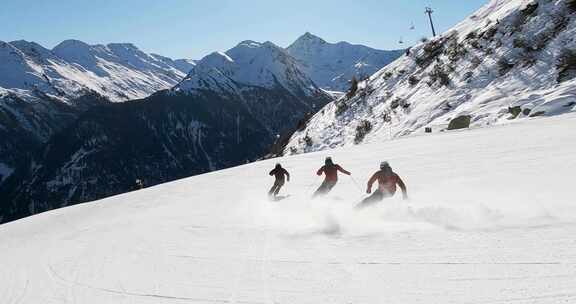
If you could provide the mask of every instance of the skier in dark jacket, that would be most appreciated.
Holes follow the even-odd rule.
[[[372,186],[374,182],[378,181],[378,189],[370,196],[365,199],[360,203],[359,207],[364,207],[381,201],[385,198],[391,197],[395,194],[397,189],[397,185],[401,188],[403,195],[403,199],[406,200],[408,199],[407,190],[405,185],[402,179],[393,171],[388,162],[382,162],[380,166],[380,170],[373,175],[368,182],[367,189],[368,194],[372,193]]]
[[[323,182],[313,195],[315,197],[329,193],[336,184],[338,180],[338,171],[347,175],[351,175],[351,173],[345,170],[339,165],[333,163],[331,157],[327,157],[325,161],[325,165],[320,168],[317,172],[317,176],[325,175],[325,178]]]
[[[276,197],[276,196],[279,192],[281,188],[285,183],[285,176],[288,182],[289,180],[290,182],[290,175],[287,170],[284,169],[280,164],[276,164],[275,168],[271,171],[269,173],[270,176],[274,176],[275,178],[275,182],[268,194],[272,197]]]

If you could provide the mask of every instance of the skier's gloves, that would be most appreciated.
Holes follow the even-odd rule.
[[[371,194],[371,189],[367,189],[366,192],[367,194]]]

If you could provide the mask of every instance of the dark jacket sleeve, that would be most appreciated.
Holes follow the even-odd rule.
[[[271,176],[273,176],[275,173],[276,169],[274,169],[270,171],[269,174]]]
[[[335,166],[337,167],[337,170],[347,175],[351,175],[351,173],[344,169],[339,165]]]
[[[320,175],[318,176],[322,175],[323,171],[324,173],[325,166],[323,166],[317,171],[317,175]]]
[[[288,171],[284,169],[283,168],[283,172],[286,176],[288,181],[290,180],[290,175]]]

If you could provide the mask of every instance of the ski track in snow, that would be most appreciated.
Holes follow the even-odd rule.
[[[194,177],[94,202],[56,210],[0,226],[0,302],[9,304],[108,303],[152,304],[173,303],[396,303],[401,304],[424,303],[576,303],[576,206],[574,202],[573,175],[576,170],[574,131],[575,113],[550,118],[543,118],[497,127],[406,138],[378,144],[359,146],[266,161]],[[382,159],[387,159],[407,183],[412,201],[408,202],[393,199],[375,207],[356,212],[352,210],[361,195],[359,189]],[[310,200],[310,195],[321,181],[314,173],[328,154],[350,171],[355,181],[343,175],[331,194],[324,199]],[[292,179],[282,190],[285,199],[272,203],[264,195],[272,181],[267,174],[278,160],[291,172]]]

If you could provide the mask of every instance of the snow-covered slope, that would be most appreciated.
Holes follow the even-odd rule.
[[[576,6],[572,0],[553,1],[503,0],[492,0],[473,15],[436,39],[413,47],[409,54],[400,58],[360,84],[356,95],[344,97],[327,106],[310,121],[307,128],[294,136],[286,149],[286,153],[298,153],[363,142],[380,141],[395,137],[424,131],[427,126],[434,132],[444,129],[453,121],[455,127],[467,125],[468,120],[473,127],[504,123],[512,119],[523,119],[530,116],[549,116],[576,110],[576,15]]]
[[[361,79],[368,77],[402,55],[405,51],[401,50],[386,51],[374,49],[361,45],[353,45],[347,42],[329,43],[318,37],[309,33],[305,33],[286,49],[288,53],[297,59],[303,66],[305,72],[320,86],[324,89],[345,92],[350,86],[350,80],[354,77]]]
[[[39,303],[156,303],[385,303],[398,304],[433,303],[531,303],[546,304],[573,303],[576,299],[576,244],[573,240],[576,233],[573,178],[576,167],[574,132],[575,113],[482,129],[412,137],[379,144],[350,147],[329,152],[335,160],[351,171],[355,180],[363,184],[381,160],[388,159],[396,170],[407,182],[412,201],[402,202],[394,199],[372,209],[356,213],[352,208],[363,194],[348,177],[343,177],[326,200],[310,201],[309,196],[319,181],[314,172],[328,153],[314,153],[261,162],[182,180],[92,203],[57,210],[0,226],[0,297],[4,303],[34,304]],[[267,202],[265,194],[272,181],[267,174],[277,161],[281,161],[293,176],[281,194],[291,196],[280,202]]]

